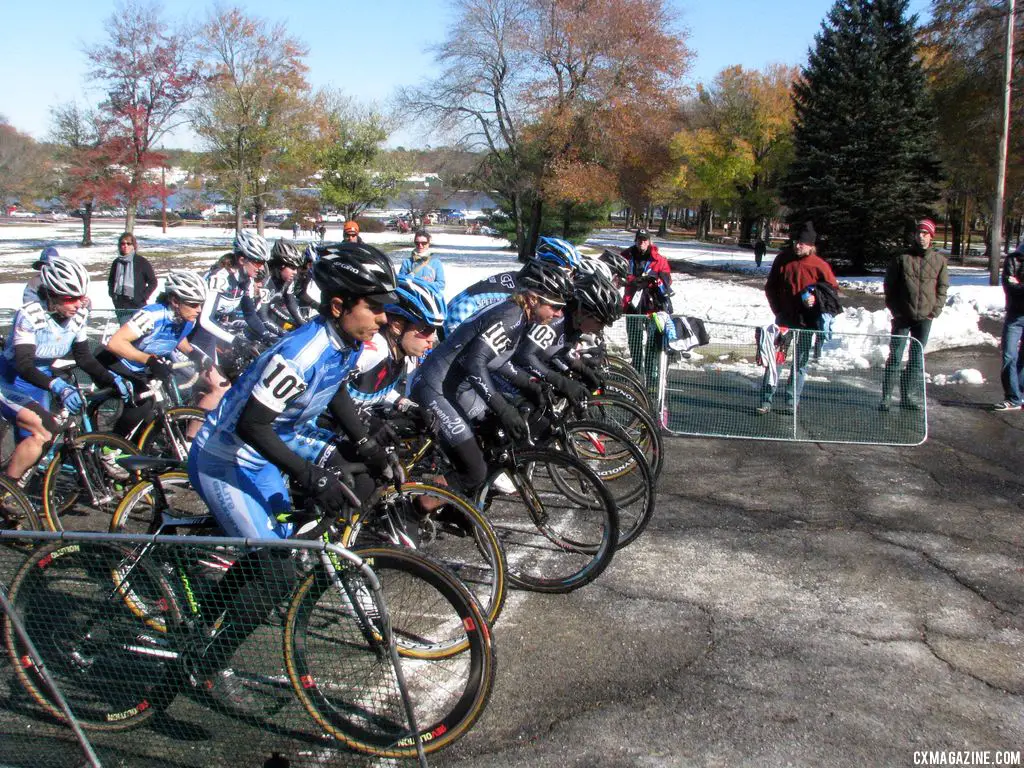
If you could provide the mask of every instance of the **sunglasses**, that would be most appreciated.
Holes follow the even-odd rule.
[[[55,296],[54,299],[60,303],[68,304],[77,302],[82,301],[87,297],[83,296]]]
[[[437,329],[432,326],[424,328],[410,329],[415,336],[424,339],[428,339],[436,335]]]
[[[194,302],[180,301],[180,305],[187,308],[196,309],[200,308],[203,304],[200,302]]]
[[[358,237],[358,233],[357,232],[353,232],[349,231],[351,232],[345,232],[344,235],[346,237],[350,237],[354,238]]]
[[[429,245],[429,241],[420,241],[419,240],[415,241],[415,246],[427,246]]]
[[[563,308],[565,306],[565,302],[550,299],[542,296],[537,296],[538,300],[543,304],[551,307],[557,309]]]

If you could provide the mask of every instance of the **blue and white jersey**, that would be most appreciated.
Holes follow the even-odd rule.
[[[35,346],[36,366],[49,376],[52,362],[69,354],[74,343],[87,340],[87,327],[90,311],[84,305],[68,320],[60,322],[38,301],[26,305],[16,314],[12,328],[8,335],[0,365],[0,374],[7,382],[13,382],[17,375],[14,364],[16,346],[30,344]]]
[[[285,336],[254,361],[228,391],[217,408],[208,415],[195,440],[191,455],[202,461],[204,457],[237,463],[241,467],[258,470],[269,462],[237,435],[238,420],[250,397],[279,415],[273,423],[273,429],[285,444],[295,450],[298,429],[316,421],[354,369],[361,350],[361,344],[355,348],[347,346],[323,318],[319,317]]]
[[[448,302],[446,320],[444,327],[445,335],[449,335],[469,318],[486,308],[503,301],[517,289],[516,280],[518,272],[506,272],[494,275],[470,286]]]
[[[171,308],[161,303],[155,303],[138,310],[127,322],[126,326],[139,337],[132,343],[134,347],[143,352],[161,357],[169,356],[194,328],[194,321],[185,322],[179,319]],[[121,363],[130,370],[137,372],[145,371],[145,365],[124,358]]]
[[[376,403],[384,402],[392,404],[398,401],[401,394],[398,390],[398,385],[406,373],[406,365],[404,361],[396,360],[391,354],[387,339],[380,333],[376,333],[370,342],[365,343],[357,362],[355,374],[346,386],[356,406],[362,409]]]

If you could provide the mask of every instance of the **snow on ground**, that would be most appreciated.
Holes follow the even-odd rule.
[[[81,223],[77,220],[46,225],[16,225],[0,227],[0,305],[11,309],[20,306],[21,289],[32,262],[45,245],[56,245],[61,252],[81,259],[89,268],[93,278],[90,294],[97,308],[110,308],[104,277],[116,252],[116,241],[122,227],[102,220],[94,221],[93,234],[97,246],[80,249]],[[750,344],[751,327],[773,322],[762,289],[737,282],[678,274],[674,277],[675,312],[700,317],[715,324],[711,332],[716,341]],[[979,316],[1002,319],[1004,300],[1001,288],[989,286],[987,270],[958,267],[950,267],[951,286],[945,311],[934,323],[926,352],[957,347],[998,344],[995,338],[979,329]],[[828,343],[818,367],[821,371],[866,368],[883,364],[888,353],[889,316],[887,310],[873,311],[849,304],[833,326],[838,338]],[[495,272],[519,268],[515,256],[505,239],[439,232],[433,236],[432,251],[444,261],[447,283],[446,295],[449,299],[471,284]],[[205,268],[232,245],[233,231],[214,227],[182,226],[169,228],[165,235],[158,226],[141,225],[136,228],[141,252],[172,253],[175,261]],[[768,254],[760,269],[755,264],[751,250],[689,241],[654,240],[667,259],[720,268],[746,276],[767,276],[773,254]],[[397,264],[411,250],[413,233],[365,233],[362,239],[390,251]],[[621,250],[633,243],[633,233],[621,230],[599,230],[588,240],[583,250],[594,254],[605,248]],[[845,291],[882,292],[882,274],[840,282]],[[932,383],[973,383],[981,376],[975,371],[961,371]],[[328,241],[341,237],[340,225],[328,228]],[[290,233],[271,229],[268,234],[289,237]]]

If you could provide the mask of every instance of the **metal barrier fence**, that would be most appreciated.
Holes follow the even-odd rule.
[[[417,650],[444,631],[455,637],[463,629],[459,616],[438,618],[440,602],[431,585],[378,556],[375,567],[337,546],[305,541],[260,542],[260,551],[251,550],[246,540],[229,538],[0,531],[0,606],[3,610],[5,654],[0,665],[0,765],[77,766],[100,765],[163,766],[258,765],[278,754],[277,766],[384,766],[426,761],[414,722],[436,714],[438,685],[454,687],[466,670],[468,655],[411,653],[395,636],[416,638]],[[227,565],[245,556],[248,569],[229,571],[244,578],[227,589]],[[360,743],[387,753],[384,743],[400,753],[385,758],[358,751]]]
[[[644,376],[663,427],[671,434],[755,439],[902,445],[918,445],[927,439],[927,409],[924,360],[921,344],[913,338],[834,333],[827,342],[822,333],[792,329],[783,340],[784,358],[774,366],[776,378],[758,361],[757,328],[746,325],[705,322],[711,341],[682,356],[665,353],[661,335],[644,316],[626,316],[609,332],[609,344],[625,355]],[[775,352],[775,346],[769,343],[766,350]]]

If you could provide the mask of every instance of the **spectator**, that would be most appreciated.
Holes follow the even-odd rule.
[[[120,236],[118,243],[118,255],[111,265],[108,277],[108,293],[112,300],[119,321],[123,323],[138,309],[147,305],[149,298],[157,286],[157,279],[150,262],[139,254],[137,240],[132,233],[126,232]]]
[[[431,238],[430,234],[424,229],[418,229],[414,235],[414,246],[411,256],[404,260],[400,268],[399,277],[407,275],[423,282],[430,283],[439,293],[443,294],[445,287],[445,279],[443,266],[439,258],[432,255],[430,250]]]
[[[920,342],[911,346],[908,363],[900,374],[900,404],[903,409],[920,410],[924,404],[915,398],[919,392],[923,398],[923,350],[927,343],[933,319],[939,316],[945,304],[949,282],[945,256],[930,249],[936,226],[930,218],[918,222],[916,239],[907,252],[893,258],[888,267],[884,282],[885,302],[892,315],[889,356],[884,369],[880,411],[888,411],[890,407],[890,395],[910,337]]]
[[[759,236],[755,242],[753,248],[755,259],[755,264],[759,269],[766,253],[766,244],[763,238]]]
[[[787,381],[786,404],[793,408],[797,406],[804,384],[819,313],[816,306],[816,294],[807,290],[819,282],[825,282],[838,292],[838,284],[831,267],[816,254],[816,234],[812,221],[807,221],[790,247],[783,248],[774,259],[764,290],[778,326],[797,329],[796,350],[796,377]],[[766,370],[761,393],[761,403],[757,410],[760,415],[771,412],[776,386],[770,380]],[[793,389],[791,394],[788,387],[792,384]]]
[[[24,289],[22,301],[23,305],[39,301],[39,287],[42,281],[40,272],[29,279]],[[38,270],[45,264],[49,263],[52,259],[59,256],[57,249],[53,246],[47,246],[42,250],[38,259],[32,264],[32,268]]]
[[[1002,359],[1001,378],[1005,400],[995,405],[994,409],[1000,411],[1021,411],[1024,400],[1021,389],[1021,370],[1024,359],[1021,355],[1022,336],[1024,338],[1024,243],[1005,257],[1002,271],[1001,282],[1005,297],[1005,315],[1001,341]]]
[[[325,241],[327,229],[326,223],[321,221],[319,224],[317,232],[321,243]]]
[[[297,218],[293,220],[292,231],[292,235],[293,239],[297,239],[300,231],[300,224]]]
[[[620,255],[626,260],[628,269],[623,306],[626,315],[647,315],[660,311],[672,312],[671,301],[671,267],[653,244],[647,229],[639,229],[636,234],[634,245],[624,250]],[[629,345],[634,368],[646,379],[650,387],[655,388],[657,383],[658,362],[663,342],[662,334],[653,323],[644,323],[638,331],[636,324],[627,327]]]
[[[343,234],[345,242],[363,242],[360,236],[360,229],[358,223],[354,220],[345,221],[343,228]]]

